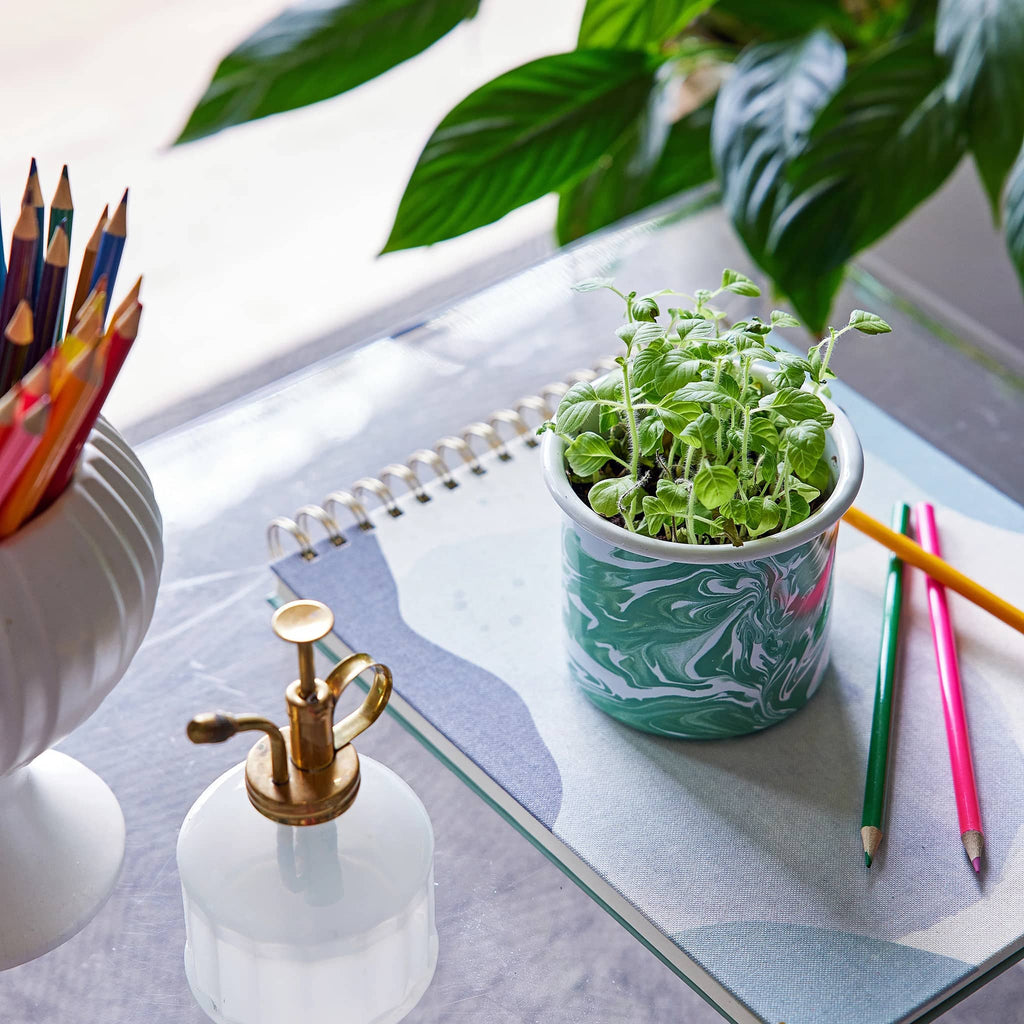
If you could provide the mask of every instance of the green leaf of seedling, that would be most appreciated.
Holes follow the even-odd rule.
[[[807,501],[798,492],[790,491],[788,495],[789,507],[788,514],[785,509],[786,497],[780,500],[781,513],[785,518],[783,525],[784,529],[790,528],[805,520],[810,514],[810,509]]]
[[[666,426],[659,416],[651,414],[643,418],[638,425],[638,436],[641,455],[646,456],[650,455],[661,448]]]
[[[778,432],[767,416],[751,416],[749,428],[749,440],[750,450],[760,454],[767,452],[775,452],[778,448],[780,439]]]
[[[811,473],[804,475],[804,480],[809,484],[818,490],[819,493],[824,493],[829,490],[832,484],[832,479],[829,462],[826,457],[819,459]]]
[[[727,501],[720,506],[719,512],[723,518],[738,525],[745,525],[747,521],[748,511],[748,502],[741,498],[734,498]]]
[[[811,474],[825,450],[825,429],[818,421],[809,419],[794,424],[783,431],[782,438],[786,448],[791,466],[801,478]]]
[[[633,380],[648,393],[659,395],[672,395],[687,384],[700,378],[701,364],[696,360],[690,359],[684,351],[674,348],[666,349],[655,349],[650,357],[645,354],[652,349],[646,349],[637,355],[633,364]]]
[[[596,391],[591,383],[579,382],[572,386],[560,400],[556,416],[556,428],[559,433],[573,438],[588,431],[596,431],[600,425],[601,409]]]
[[[632,341],[633,348],[639,348],[647,346],[665,337],[665,328],[652,319],[650,322],[641,322],[637,327],[634,335]],[[636,310],[634,306],[634,315]]]
[[[680,431],[672,431],[681,441],[691,447],[700,448],[706,451],[715,450],[717,433],[719,429],[719,422],[711,413],[701,413]]]
[[[784,387],[766,395],[758,402],[759,408],[771,410],[789,420],[795,422],[807,419],[821,420],[826,412],[825,406],[817,396],[794,387]]]
[[[705,465],[695,476],[693,484],[696,497],[700,502],[710,509],[717,508],[735,495],[738,485],[738,481],[734,472],[727,467],[719,465]]]
[[[614,279],[609,277],[595,277],[582,280],[572,285],[572,290],[583,293],[604,289],[614,289]]]
[[[607,518],[613,518],[625,509],[634,515],[641,502],[642,490],[629,476],[598,481],[588,491],[588,500],[594,511]]]
[[[739,295],[754,297],[761,295],[759,287],[748,277],[734,270],[728,269],[723,271],[722,288]]]
[[[850,314],[849,325],[863,334],[874,335],[892,332],[892,328],[886,321],[874,314],[863,310],[856,309]]]
[[[647,322],[655,322],[660,312],[658,305],[652,297],[644,297],[636,300],[633,305],[632,310],[634,319]]]
[[[614,458],[614,454],[606,441],[598,433],[588,432],[580,435],[566,448],[566,457],[572,470],[580,476],[587,477],[599,471],[609,459]]]
[[[689,491],[685,484],[675,482],[666,478],[662,478],[658,482],[656,489],[657,497],[667,514],[678,516],[685,515],[688,509],[689,501]]]
[[[754,497],[748,500],[747,511],[747,527],[752,537],[759,536],[777,528],[780,521],[780,510],[777,504],[769,498],[761,497]]]
[[[773,487],[778,477],[779,459],[775,453],[771,451],[767,451],[762,455],[759,475],[762,482]]]
[[[819,490],[811,485],[796,477],[792,476],[789,484],[791,491],[801,496],[809,503],[819,496]]]
[[[671,516],[657,497],[649,495],[645,495],[642,500],[642,509],[644,516],[644,521],[648,535],[655,537],[661,533]]]
[[[770,376],[770,382],[776,389],[791,388],[801,388],[805,380],[805,372],[797,366],[783,366],[780,370]]]
[[[738,396],[738,387],[735,388],[735,394],[730,394],[723,386],[717,385],[712,381],[695,381],[688,384],[677,393],[679,398],[685,399],[686,401],[711,404],[735,401]]]
[[[625,344],[629,347],[633,344],[634,339],[638,329],[638,324],[632,322],[622,325],[617,328],[615,332],[617,337]]]
[[[705,339],[717,337],[717,326],[714,321],[702,318],[691,317],[680,320],[675,326],[680,340],[686,342],[697,339]]]
[[[800,321],[790,313],[780,310],[772,310],[770,320],[772,329],[790,327],[797,327],[801,326]]]
[[[668,430],[676,436],[680,436],[691,422],[700,416],[704,412],[698,403],[684,400],[678,397],[681,392],[675,396],[662,400],[657,407],[657,412]]]

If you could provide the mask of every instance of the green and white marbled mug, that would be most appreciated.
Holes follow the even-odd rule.
[[[803,706],[816,690],[827,666],[833,566],[839,519],[854,500],[862,478],[864,456],[849,419],[833,403],[826,403],[836,420],[827,433],[826,453],[836,468],[833,490],[820,509],[798,526],[773,536],[745,543],[742,547],[680,544],[633,535],[593,512],[573,491],[564,471],[564,442],[551,432],[543,436],[543,465],[546,484],[566,516],[563,532],[564,621],[571,674],[588,698],[609,715],[640,730],[670,737],[704,739],[735,736],[757,731],[781,721]]]

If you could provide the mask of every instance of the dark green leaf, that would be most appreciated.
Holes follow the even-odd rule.
[[[558,211],[557,236],[560,243],[565,244],[684,190],[703,184],[713,177],[710,154],[711,101],[673,123],[668,122],[662,87],[655,88],[643,113],[625,131],[616,145],[601,157],[592,171],[579,182],[561,191]]]
[[[939,0],[936,28],[936,50],[950,62],[947,91],[961,109],[976,164],[997,218],[1003,184],[1024,139],[1024,0]]]
[[[601,409],[596,391],[590,383],[578,382],[572,386],[560,400],[556,415],[556,431],[573,438],[580,434],[598,429]]]
[[[664,528],[666,524],[671,517],[660,500],[656,496],[645,495],[642,500],[642,506],[647,532],[650,536],[657,536]]]
[[[620,47],[634,49],[655,46],[673,37],[696,17],[712,6],[715,0],[587,0],[580,24],[578,47]]]
[[[839,0],[719,0],[714,11],[734,19],[737,26],[745,30],[758,29],[758,37],[790,37],[803,34],[821,26],[829,27],[847,36],[855,36],[857,31],[856,25]]]
[[[674,398],[670,398],[658,403],[658,414],[668,430],[676,436],[681,436],[691,422],[699,417],[702,413],[701,406],[695,402]]]
[[[645,53],[616,50],[582,50],[543,58],[509,71],[474,91],[444,118],[425,146],[402,198],[385,252],[436,242],[492,222],[519,206],[578,181],[607,153],[643,110],[654,81],[653,61]]]
[[[700,378],[701,365],[695,360],[689,359],[684,351],[672,348],[667,350],[660,350],[645,349],[636,356],[633,362],[635,384],[653,395],[663,396],[673,394],[689,383]]]
[[[703,413],[695,419],[688,423],[681,432],[676,432],[676,436],[685,443],[693,447],[711,451],[715,449],[717,436],[720,424],[718,420],[710,413]]]
[[[801,150],[818,112],[825,106],[843,81],[847,59],[842,44],[828,32],[820,29],[803,38],[776,43],[758,43],[746,48],[736,63],[733,73],[719,92],[712,123],[712,150],[723,188],[723,202],[753,258],[775,277],[770,238],[775,223],[776,207],[784,198],[787,165]]]
[[[768,532],[778,527],[780,520],[780,511],[778,506],[771,498],[753,497],[747,502],[747,526],[751,536],[757,536]]]
[[[748,513],[748,502],[741,498],[733,498],[721,505],[719,510],[723,518],[740,525],[746,524]]]
[[[784,518],[783,528],[789,528],[796,525],[806,519],[810,513],[808,502],[800,494],[790,490],[780,503],[782,514]],[[786,511],[785,504],[788,499],[789,511]]]
[[[733,401],[736,396],[730,394],[721,386],[716,384],[712,381],[695,381],[686,385],[678,394],[679,398],[691,402],[712,404]]]
[[[944,62],[933,53],[931,36],[923,32],[887,48],[858,67],[818,117],[806,146],[786,171],[788,186],[777,205],[768,245],[773,276],[814,331],[823,327],[846,260],[879,238],[940,186],[956,165],[965,147],[957,118],[944,93]]]
[[[657,416],[652,414],[644,417],[638,425],[638,434],[641,455],[648,456],[661,448],[665,430],[665,423]]]
[[[177,142],[191,141],[235,125],[323,100],[354,88],[426,49],[464,19],[474,17],[480,0],[338,0],[334,2],[290,7],[265,24],[221,61],[205,93],[190,116]]]
[[[772,328],[793,327],[800,327],[800,321],[790,313],[780,310],[773,310],[771,314],[771,324]]]
[[[727,467],[719,465],[704,465],[694,478],[693,484],[696,497],[703,505],[710,509],[716,508],[733,497],[738,486],[738,482],[735,473]]]
[[[599,434],[592,432],[586,432],[576,437],[566,450],[566,457],[572,470],[580,476],[590,476],[599,471],[609,459],[614,457],[613,453],[607,442]]]
[[[1005,206],[1005,232],[1008,249],[1022,285],[1024,288],[1024,149],[1022,149],[1011,171],[1007,184]]]
[[[778,432],[767,416],[751,416],[749,430],[749,445],[751,450],[759,454],[776,451],[780,440]]]

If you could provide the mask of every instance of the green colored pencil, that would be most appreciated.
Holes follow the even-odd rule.
[[[70,188],[68,169],[66,163],[62,170],[50,207],[47,240],[48,246],[52,241],[57,227],[63,227],[69,246],[71,240],[74,211]],[[67,280],[69,275],[65,275],[62,285],[52,344],[63,338],[63,322],[66,298]]]
[[[884,599],[883,621],[872,726],[868,758],[861,832],[866,865],[870,867],[875,853],[883,837],[883,821],[887,783],[888,758],[902,597],[902,582],[903,562],[894,555],[890,555]],[[910,522],[910,506],[901,502],[893,506],[892,529],[909,536]]]

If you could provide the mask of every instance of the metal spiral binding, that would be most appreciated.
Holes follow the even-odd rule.
[[[521,398],[510,407],[496,411],[487,422],[475,422],[464,427],[459,436],[451,435],[440,438],[432,449],[417,449],[402,463],[389,463],[374,477],[363,477],[353,483],[350,491],[338,490],[327,495],[322,505],[305,505],[296,512],[294,519],[284,516],[275,517],[268,526],[267,539],[272,559],[283,557],[282,533],[287,533],[294,539],[303,558],[310,561],[316,557],[311,527],[317,522],[333,546],[343,546],[346,541],[338,519],[339,506],[346,508],[362,531],[375,528],[362,499],[372,495],[391,517],[398,518],[404,514],[391,487],[392,481],[400,481],[419,504],[431,501],[416,467],[428,467],[445,488],[451,490],[460,487],[445,459],[446,451],[455,454],[475,476],[487,473],[472,443],[482,442],[498,461],[507,462],[513,457],[507,442],[519,440],[525,447],[537,447],[536,426],[554,417],[558,402],[573,384],[592,381],[615,367],[614,360],[602,359],[591,369],[580,369],[568,374],[566,380],[545,385],[537,394]],[[511,428],[514,435],[506,440],[499,431],[501,427]],[[528,421],[528,414],[538,421],[532,427]]]

